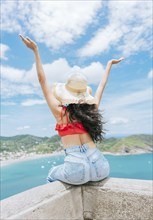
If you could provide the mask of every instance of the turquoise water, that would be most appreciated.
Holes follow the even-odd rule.
[[[25,161],[23,162],[17,162],[13,164],[5,166],[1,168],[1,194],[0,199],[3,199],[31,188],[41,185],[46,184],[46,177],[50,168],[57,165],[64,163],[64,155],[59,155],[57,156],[52,156],[39,159]],[[110,173],[110,177],[123,178],[137,179],[152,180],[153,178],[152,168],[153,162],[153,154],[142,154],[138,155],[117,156],[109,155],[104,155],[108,160],[110,164],[111,171]]]

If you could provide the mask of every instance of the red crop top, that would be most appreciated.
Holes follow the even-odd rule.
[[[62,136],[74,134],[78,134],[87,133],[86,129],[84,128],[82,123],[80,122],[78,122],[68,123],[68,117],[66,111],[66,106],[62,106],[61,117],[62,120],[62,112],[64,108],[65,111],[67,120],[67,124],[60,124],[56,123],[55,131],[56,130],[57,130],[60,137],[61,136]]]

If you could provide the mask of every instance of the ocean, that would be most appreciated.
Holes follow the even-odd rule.
[[[59,155],[55,156],[52,156],[39,159],[23,161],[24,162],[18,162],[8,165],[1,167],[1,182],[0,180],[1,188],[1,193],[0,198],[1,200],[16,194],[37,186],[41,185],[46,184],[46,178],[48,174],[49,169],[54,166],[64,163],[64,155]],[[153,180],[153,171],[152,173],[153,165],[153,153],[146,153],[148,154],[130,155],[120,156],[104,154],[108,160],[110,165],[110,177],[121,178],[139,179],[148,180]]]

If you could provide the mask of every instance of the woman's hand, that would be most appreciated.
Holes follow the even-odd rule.
[[[121,58],[117,60],[118,59],[113,59],[108,62],[108,63],[112,64],[116,64],[120,62],[126,58],[122,57]]]
[[[38,48],[37,44],[28,37],[24,38],[20,33],[19,35],[24,43],[25,43],[26,46],[34,51],[36,51]]]

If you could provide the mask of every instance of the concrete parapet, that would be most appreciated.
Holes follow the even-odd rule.
[[[35,219],[40,220],[88,220],[86,219],[95,220],[128,220],[134,219],[151,220],[153,215],[152,211],[153,199],[152,195],[153,191],[152,185],[153,181],[128,179],[114,178],[109,178],[98,182],[89,182],[81,186],[74,186],[58,181],[40,186],[15,195],[1,201],[1,219],[28,220]]]
[[[52,183],[46,184],[23,192],[10,197],[6,199],[2,200],[1,207],[1,219],[6,220],[6,219],[23,220],[23,219],[30,220],[34,219],[37,220],[39,219],[44,220],[50,220],[48,219],[57,220],[61,219],[64,220],[69,219],[71,220],[78,219],[82,220],[83,212],[82,204],[81,187],[74,187],[68,184],[57,181]]]
[[[145,220],[151,220],[153,215],[153,199],[152,195],[153,191],[152,181],[142,180],[126,179],[114,178],[106,179],[98,183],[90,183],[85,185],[87,186],[83,186],[83,213],[84,219],[105,220],[136,220],[140,219]]]

